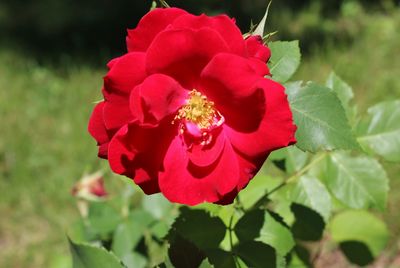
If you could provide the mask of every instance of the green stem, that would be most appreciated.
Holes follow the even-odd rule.
[[[285,186],[290,183],[295,181],[296,180],[310,169],[317,163],[324,159],[327,154],[328,153],[322,153],[321,155],[307,165],[299,171],[290,176],[290,177],[274,188],[265,195],[265,198],[270,196],[272,194]]]
[[[235,211],[234,211],[230,219],[228,229],[229,233],[230,251],[232,255],[235,262],[235,266],[239,268],[241,268],[240,264],[237,259],[236,253],[234,252],[233,245],[233,237],[232,233],[233,231],[232,224],[233,226],[233,221],[235,213]]]

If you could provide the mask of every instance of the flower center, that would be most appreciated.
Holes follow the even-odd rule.
[[[179,121],[180,123],[180,133],[183,134],[188,131],[193,137],[201,138],[201,144],[209,144],[212,139],[210,132],[214,129],[220,126],[224,123],[224,117],[217,111],[215,107],[214,102],[208,100],[206,96],[202,95],[200,92],[195,89],[189,92],[189,97],[186,102],[179,110],[172,123]]]

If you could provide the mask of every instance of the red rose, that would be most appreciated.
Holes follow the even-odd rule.
[[[230,203],[255,175],[271,151],[295,143],[295,127],[283,86],[265,77],[270,73],[266,64],[270,56],[270,51],[262,42],[260,36],[252,36],[244,40],[234,20],[224,15],[209,17],[205,15],[195,16],[176,8],[154,9],[143,17],[136,28],[128,31],[127,41],[128,53],[109,62],[109,71],[105,77],[103,90],[104,100],[95,107],[89,123],[89,131],[99,144],[99,157],[107,158],[113,171],[128,176],[148,194],[162,192],[169,201],[192,205],[203,202]]]

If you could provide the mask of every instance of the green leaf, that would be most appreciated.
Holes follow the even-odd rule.
[[[119,212],[113,207],[110,204],[102,202],[99,202],[90,204],[89,213],[88,219],[91,226],[94,230],[102,235],[106,235],[114,230],[121,220],[121,216]]]
[[[170,246],[168,250],[168,254],[171,262],[175,268],[198,267],[202,262],[205,258],[205,253],[201,250],[193,243],[184,238],[178,234],[176,234],[169,239]]]
[[[264,223],[260,231],[260,235],[256,240],[270,245],[276,249],[277,253],[284,256],[292,249],[295,243],[292,235],[289,229],[277,221],[267,212],[265,212],[265,216]]]
[[[291,209],[295,216],[295,221],[292,226],[292,232],[294,237],[301,240],[308,241],[317,241],[321,239],[325,225],[324,221],[321,215],[309,208],[305,206],[298,204],[294,203],[291,205]]]
[[[210,250],[206,252],[207,257],[209,261],[214,267],[219,268],[227,268],[236,267],[235,261],[233,255],[229,252],[219,249],[213,249],[215,250]]]
[[[242,217],[235,226],[234,231],[240,241],[249,241],[254,240],[262,242],[266,244],[270,245],[275,248],[277,252],[281,255],[285,255],[292,249],[294,245],[294,241],[291,233],[289,229],[276,220],[269,212],[265,211],[257,210],[249,212]]]
[[[150,224],[154,222],[154,218],[146,212],[141,210],[135,210],[122,222],[117,226],[113,235],[112,250],[118,257],[123,258],[128,255],[139,242],[143,238],[143,234],[146,229]]]
[[[271,57],[269,61],[269,65],[273,80],[283,83],[289,80],[296,71],[300,64],[301,57],[299,43],[296,39],[296,41],[280,41],[270,42],[268,45],[271,50]]]
[[[173,206],[169,201],[165,199],[165,197],[160,194],[153,194],[155,195],[145,196],[142,201],[143,209],[146,211],[154,217],[154,218],[159,219],[165,218],[165,217],[171,210]]]
[[[295,186],[291,189],[290,194],[290,199],[294,202],[309,207],[319,213],[324,218],[325,222],[328,222],[331,212],[332,207],[330,195],[323,183],[322,183],[316,178],[309,175],[305,175],[300,178]]]
[[[204,259],[200,265],[199,268],[213,268],[214,266],[210,264],[209,260],[208,259]]]
[[[272,152],[268,159],[273,161],[273,162],[277,167],[286,172],[290,174],[300,170],[304,167],[307,162],[308,158],[308,154],[299,149],[295,146],[288,146],[290,147],[283,148]]]
[[[160,239],[163,239],[168,233],[170,225],[169,225],[163,221],[157,221],[151,228],[151,233],[156,237]]]
[[[316,152],[322,150],[347,149],[357,149],[358,145],[352,134],[351,129],[349,125],[343,108],[336,94],[330,89],[311,82],[304,87],[298,82],[286,84],[286,90],[293,114],[294,120],[297,126],[296,136],[297,142],[296,146],[305,151]]]
[[[271,179],[271,178],[262,174],[258,174],[257,176],[253,178],[246,188],[239,193],[239,198],[242,205],[244,209],[248,209],[255,205],[259,200],[263,198],[268,191],[269,185],[267,181]]]
[[[347,241],[357,241],[365,243],[375,257],[379,255],[385,247],[389,238],[389,232],[384,222],[369,212],[365,211],[348,210],[337,215],[332,220],[330,226],[330,232],[333,240],[339,243]]]
[[[249,267],[258,268],[276,268],[277,263],[275,250],[270,246],[261,242],[255,241],[245,241],[247,242],[242,242],[235,246],[234,250],[239,256]]]
[[[339,247],[349,261],[356,264],[361,266],[365,266],[373,262],[374,259],[368,247],[364,243],[357,241],[344,241],[339,244]]]
[[[292,146],[285,148],[286,150],[286,158],[285,163],[286,169],[288,173],[293,173],[301,170],[306,164],[308,159],[308,155],[304,152],[294,146]]]
[[[262,19],[253,32],[252,35],[258,35],[262,37],[264,37],[265,31],[266,19],[267,21],[270,6],[272,2],[271,0],[268,5],[265,13]]]
[[[180,234],[184,238],[191,242],[195,245],[201,249],[210,249],[217,248],[220,243],[223,239],[225,235],[226,231],[226,226],[219,217],[212,217],[204,211],[200,210],[191,210],[185,207],[181,207],[181,213],[172,226],[172,231]]]
[[[116,256],[102,248],[97,247],[87,244],[80,243],[76,243],[68,239],[73,260],[73,268],[94,268],[92,267],[101,268],[122,268],[122,265]]]
[[[353,157],[346,153],[340,152],[332,153],[328,158],[326,179],[326,183],[328,187],[335,196],[335,197],[348,206],[352,208],[358,209],[374,207],[383,210],[386,206],[387,196],[389,188],[388,183],[388,179],[385,171],[378,161],[373,158],[364,156],[358,157]]]
[[[369,117],[369,123],[367,129],[359,134],[362,134],[358,137],[358,141],[361,145],[363,149],[370,153],[374,153],[382,156],[385,160],[392,161],[400,161],[400,100],[397,100],[380,103],[368,109]]]
[[[248,241],[255,240],[260,235],[260,231],[264,224],[264,212],[261,210],[257,209],[257,210],[250,211],[245,214],[236,224],[234,228],[235,233],[239,240],[242,241]]]
[[[352,118],[355,114],[354,107],[353,109],[350,105],[350,101],[354,98],[354,94],[352,88],[338,76],[333,72],[329,75],[329,76],[326,83],[326,86],[330,88],[336,93],[342,104],[342,105],[346,112],[348,118]]]
[[[123,257],[121,258],[122,262],[126,265],[127,268],[145,268],[147,264],[147,261],[145,257],[138,253],[134,252],[130,252]]]
[[[96,232],[87,226],[81,218],[80,220],[72,224],[68,229],[68,235],[73,241],[78,242],[89,242],[96,239],[98,237],[97,236]]]

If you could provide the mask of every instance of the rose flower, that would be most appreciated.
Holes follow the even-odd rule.
[[[244,188],[255,175],[271,151],[293,144],[296,127],[293,123],[292,114],[282,85],[266,77],[270,74],[267,65],[271,51],[264,45],[260,36],[251,36],[244,39],[234,20],[224,15],[212,17],[204,15],[196,16],[177,8],[153,9],[143,17],[136,28],[128,31],[127,42],[128,53],[109,62],[103,89],[104,100],[96,105],[89,121],[89,131],[99,144],[99,156],[108,160],[113,171],[131,178],[146,194],[161,193],[172,202],[194,205],[204,202],[224,204],[231,203],[240,190]]]

